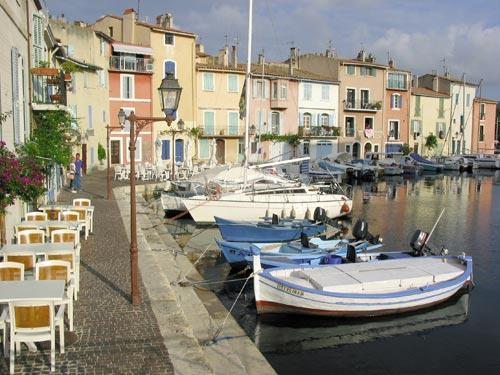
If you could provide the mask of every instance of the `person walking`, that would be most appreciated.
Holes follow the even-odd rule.
[[[80,158],[80,154],[78,153],[76,154],[75,167],[75,177],[73,186],[74,190],[74,191],[78,191],[82,190],[81,185],[81,177],[83,173],[83,169],[84,165],[83,161]]]
[[[72,160],[69,166],[69,169],[67,173],[67,177],[69,181],[69,189],[70,189],[72,193],[76,193],[76,190],[74,190],[74,182],[76,169],[75,162],[75,158],[72,158]]]

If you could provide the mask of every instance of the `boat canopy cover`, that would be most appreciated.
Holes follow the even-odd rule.
[[[331,161],[337,161],[341,163],[347,163],[352,159],[352,155],[350,153],[344,152],[340,152],[342,153],[332,153],[322,158],[322,160]]]
[[[436,164],[435,163],[429,160],[424,158],[418,154],[416,153],[410,153],[410,157],[416,161],[421,163],[434,164]]]

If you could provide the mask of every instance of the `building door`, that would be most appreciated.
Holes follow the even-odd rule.
[[[222,139],[217,139],[216,142],[216,159],[218,164],[225,164],[225,141]]]
[[[367,153],[372,151],[372,144],[368,142],[367,142],[364,147],[364,154],[365,158]]]
[[[358,142],[354,142],[352,146],[352,155],[353,159],[359,159],[360,157],[360,144]]]
[[[175,140],[175,161],[178,162],[183,162],[184,160],[184,140],[182,139],[179,139]]]
[[[87,144],[82,144],[82,153],[81,158],[83,162],[83,174],[87,174]]]
[[[110,143],[110,148],[111,158],[110,160],[111,164],[121,164],[120,155],[121,142],[118,140],[111,140]]]
[[[318,142],[316,148],[316,160],[320,160],[325,157],[329,155],[333,152],[333,146],[331,142]]]

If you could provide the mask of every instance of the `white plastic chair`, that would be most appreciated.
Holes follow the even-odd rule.
[[[21,342],[36,342],[51,341],[51,372],[55,372],[55,337],[56,325],[59,329],[59,337],[60,353],[64,354],[64,304],[59,308],[56,315],[53,302],[41,301],[17,301],[9,303],[9,313],[11,322],[10,327],[10,373],[13,374],[15,367],[15,346],[17,346],[19,354],[21,350]]]
[[[73,206],[87,206],[85,207],[91,206],[91,200],[86,198],[76,198],[78,199],[73,199]]]
[[[80,278],[80,239],[79,235],[77,231],[71,230],[61,230],[52,232],[51,239],[51,243],[72,243],[75,247],[75,257],[74,259],[67,257],[64,258],[59,255],[64,254],[68,254],[64,252],[58,253],[50,253],[54,254],[54,258],[49,256],[47,259],[62,259],[66,260],[71,261],[74,266],[74,271],[72,267],[75,278],[75,300],[77,300],[77,296],[79,292]]]
[[[123,178],[123,171],[121,166],[118,165],[114,167],[114,180],[122,180]]]
[[[26,221],[47,221],[48,219],[48,217],[46,213],[44,212],[28,212],[30,213],[26,213],[25,218]]]
[[[45,232],[44,230],[36,229],[33,229],[29,230],[25,230],[18,232],[17,239],[18,244],[26,244],[45,243]]]
[[[75,281],[71,274],[71,266],[70,262],[59,260],[49,260],[36,263],[36,270],[35,274],[36,280],[63,280],[66,284],[66,294],[62,302],[55,302],[55,305],[67,305],[68,308],[67,314],[71,333],[74,330],[73,305],[74,292],[75,288]]]

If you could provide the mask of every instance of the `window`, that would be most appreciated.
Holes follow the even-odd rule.
[[[127,120],[126,120],[124,125],[123,132],[129,132],[130,130],[130,122]],[[133,110],[135,113],[135,108],[123,108],[124,112],[125,112],[126,116],[129,116]]]
[[[402,107],[402,99],[400,94],[399,94],[396,93],[391,95],[391,108],[394,109],[401,109]]]
[[[418,120],[413,120],[412,123],[412,134],[415,135],[419,135],[421,132],[421,122]]]
[[[111,37],[113,37],[113,27],[108,27],[108,35]]]
[[[360,90],[361,102],[361,108],[368,108],[370,104],[370,99],[369,90],[363,89]]]
[[[439,104],[438,117],[440,118],[444,118],[444,98],[439,98]]]
[[[403,73],[388,73],[388,88],[393,89],[406,89],[407,85],[407,75]]]
[[[311,125],[311,123],[312,117],[310,113],[304,113],[303,118],[303,124],[304,128],[309,129]]]
[[[103,110],[102,113],[102,121],[105,122],[106,122],[106,118],[107,118],[106,114],[106,110]]]
[[[345,136],[352,137],[355,135],[355,118],[353,117],[346,117],[345,120]]]
[[[92,105],[89,105],[88,108],[88,119],[87,128],[89,129],[93,129],[93,110]]]
[[[204,72],[202,76],[202,90],[207,91],[214,91],[214,73]]]
[[[418,117],[421,116],[421,98],[420,96],[416,96],[415,99],[415,113],[414,115]]]
[[[274,134],[280,134],[280,113],[278,112],[272,112],[271,117],[271,132]]]
[[[43,53],[43,22],[41,17],[33,13],[33,58],[32,60],[35,67],[39,66],[40,62],[44,60]]]
[[[284,100],[287,99],[287,83],[285,82],[280,82],[280,99]]]
[[[229,74],[227,78],[228,80],[228,84],[227,86],[228,92],[237,92],[239,91],[238,82],[238,75],[233,74]]]
[[[303,88],[303,99],[306,100],[311,100],[312,98],[312,85],[309,83],[304,83]]]
[[[364,129],[367,130],[373,130],[374,128],[374,118],[370,117],[365,117],[364,120],[365,124],[364,125]]]
[[[172,77],[176,78],[176,62],[171,60],[166,60],[164,63],[164,75],[165,77],[170,76],[174,76]]]
[[[390,120],[389,123],[389,139],[398,140],[399,138],[399,121],[397,120]]]
[[[346,70],[348,75],[355,75],[355,66],[353,65],[346,65]]]
[[[134,88],[134,76],[132,75],[126,75],[122,74],[121,76],[120,74],[121,84],[121,98],[124,99],[132,99],[135,97]]]
[[[174,45],[175,39],[174,34],[170,33],[165,33],[165,35],[164,39],[165,45]]]
[[[355,108],[356,94],[356,90],[354,89],[347,89],[346,107],[349,108]]]
[[[303,145],[303,155],[309,155],[310,153],[310,143],[308,142],[304,142]]]
[[[455,94],[455,105],[458,105],[459,103],[459,94],[457,94],[459,93]]]
[[[375,68],[371,67],[360,66],[360,75],[365,76],[370,76],[375,77],[376,75],[376,73]]]
[[[106,71],[104,70],[99,70],[98,72],[99,84],[101,87],[105,87],[106,85]]]
[[[322,85],[322,100],[325,101],[329,101],[330,99],[330,87],[327,85]]]
[[[101,56],[105,55],[106,49],[106,44],[105,40],[101,38],[100,41],[100,56]]]
[[[238,135],[239,128],[238,124],[239,118],[239,112],[228,112],[228,134],[231,135]]]
[[[374,145],[374,152],[376,152],[374,153],[379,152],[379,145]]]
[[[483,142],[485,137],[484,136],[484,125],[480,125],[479,130],[479,141],[482,142]]]
[[[484,120],[485,118],[485,103],[480,103],[480,120]]]
[[[209,157],[209,143],[208,139],[200,139],[199,142],[199,154],[201,159],[208,159]]]
[[[204,114],[204,130],[205,134],[210,135],[214,135],[215,133],[215,113],[212,111],[205,111]]]
[[[327,114],[321,114],[320,119],[320,125],[326,127],[330,126],[329,125],[329,115]]]
[[[270,86],[269,81],[259,80],[253,80],[253,97],[256,98],[269,98],[269,92]]]
[[[251,152],[252,154],[256,154],[258,150],[258,142],[254,141],[253,140],[250,144]]]
[[[469,92],[466,96],[466,106],[469,107],[470,105],[470,94]]]
[[[446,131],[446,124],[443,122],[437,122],[436,125],[436,133],[435,133],[440,139],[444,139]]]
[[[345,152],[347,153],[351,153],[351,145],[346,145],[345,148]]]

